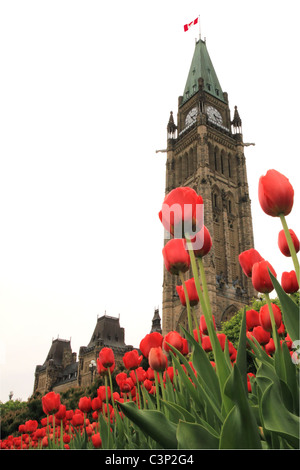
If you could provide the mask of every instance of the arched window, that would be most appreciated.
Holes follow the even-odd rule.
[[[217,147],[215,147],[214,152],[214,170],[217,171],[218,171],[218,151]]]
[[[189,165],[189,176],[191,176],[194,172],[194,151],[192,147],[189,151],[189,155],[188,159]]]

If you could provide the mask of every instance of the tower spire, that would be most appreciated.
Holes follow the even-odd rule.
[[[176,133],[177,127],[174,122],[173,113],[171,110],[167,128],[168,138],[176,138]]]
[[[239,113],[236,105],[234,108],[234,116],[232,121],[231,122],[231,123],[233,126],[235,133],[242,133],[242,121],[239,115]]]

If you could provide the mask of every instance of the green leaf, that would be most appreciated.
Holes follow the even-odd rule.
[[[164,448],[169,449],[177,449],[177,444],[176,431],[177,427],[174,423],[170,422],[162,412],[155,410],[139,410],[135,403],[131,402],[120,404],[119,405],[126,416],[133,422],[144,432],[157,442]]]
[[[285,364],[285,369],[286,377],[285,381],[291,392],[293,399],[293,411],[297,414],[299,414],[299,372],[297,366],[292,362],[290,354],[287,345],[283,341],[282,347],[282,351]]]
[[[171,415],[170,420],[172,416],[173,418],[173,422],[178,423],[180,419],[181,420],[185,420],[189,422],[195,422],[195,417],[184,408],[178,404],[162,400],[160,400],[161,403],[168,408],[171,413]]]
[[[196,423],[189,423],[184,421],[180,421],[178,425],[177,431],[178,449],[218,449],[219,443],[219,438],[217,434],[213,434],[207,430],[204,426]]]
[[[114,447],[114,442],[111,430],[110,431],[110,426],[104,418],[102,414],[100,414],[100,426],[102,443],[103,449],[113,449]]]
[[[239,369],[235,363],[232,373],[227,381],[224,392],[229,396],[234,403],[234,405],[227,416],[224,422],[221,433],[220,444],[221,449],[261,449],[261,443],[257,421],[247,396]]]
[[[262,397],[261,404],[261,413],[263,418],[264,426],[268,431],[276,433],[285,439],[293,448],[298,449],[300,444],[299,437],[300,422],[299,417],[292,413],[284,406],[283,399],[279,384],[276,382],[272,382],[266,389]]]
[[[287,331],[293,342],[299,339],[300,330],[299,321],[299,307],[292,299],[283,289],[278,281],[270,271],[269,272],[270,276],[274,287],[278,296],[281,306],[283,321]]]
[[[244,385],[244,386],[247,393],[247,348],[246,343],[247,345],[246,336],[246,308],[244,308],[242,318],[240,330],[239,341],[237,352],[236,364],[240,372]]]
[[[215,401],[220,408],[221,402],[221,396],[219,382],[215,371],[209,359],[207,354],[199,343],[183,328],[185,336],[190,345],[193,346],[193,350],[192,359],[193,365],[197,373],[197,377],[202,386],[208,393],[213,395]]]

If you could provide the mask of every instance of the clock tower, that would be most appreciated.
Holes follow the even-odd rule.
[[[191,187],[202,196],[204,204],[204,223],[210,232],[213,243],[210,253],[203,258],[212,309],[216,322],[217,328],[245,305],[249,304],[256,294],[249,279],[244,276],[240,267],[238,257],[239,253],[254,247],[251,208],[248,187],[244,147],[248,145],[243,143],[242,124],[236,105],[232,119],[227,93],[223,92],[208,52],[205,41],[199,39],[196,44],[183,95],[178,98],[177,125],[171,111],[167,129],[166,194],[176,187],[183,186]],[[179,330],[179,323],[187,327],[187,312],[180,302],[175,286],[181,283],[179,277],[172,275],[164,268],[162,315],[162,329],[164,334],[172,330]],[[200,304],[196,308],[198,320],[202,314]],[[186,279],[193,276],[191,271],[185,274]]]

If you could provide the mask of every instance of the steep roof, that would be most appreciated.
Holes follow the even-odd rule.
[[[120,328],[120,319],[118,318],[104,315],[97,319],[97,323],[90,341],[87,348],[89,348],[95,345],[99,340],[103,340],[108,347],[121,346],[125,346],[124,339],[124,328]]]
[[[54,339],[56,340],[53,340],[45,362],[44,365],[47,365],[50,360],[53,360],[55,365],[60,365],[62,364],[64,352],[67,350],[70,352],[72,352],[71,348],[71,344],[69,340],[58,339]]]
[[[186,83],[184,90],[182,104],[183,104],[191,98],[194,94],[198,92],[199,88],[198,82],[199,78],[203,78],[204,91],[221,100],[222,101],[227,102],[224,98],[223,92],[219,81],[207,49],[205,41],[199,39],[196,43],[194,53]]]

